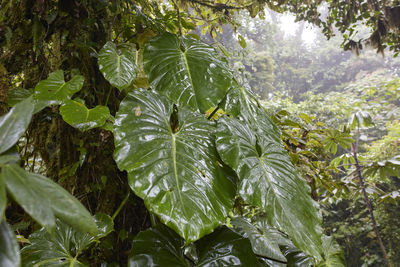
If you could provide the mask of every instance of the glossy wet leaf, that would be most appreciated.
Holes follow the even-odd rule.
[[[3,217],[6,208],[7,202],[6,188],[5,186],[4,179],[1,173],[0,174],[0,222],[2,222],[4,215]]]
[[[80,267],[87,266],[79,261],[79,256],[83,253],[85,249],[89,248],[91,244],[110,233],[113,229],[112,220],[108,215],[100,214],[95,216],[97,227],[102,230],[95,236],[85,232],[79,232],[58,220],[57,221],[54,235],[49,234],[44,228],[33,233],[29,237],[30,244],[25,246],[21,251],[23,263],[23,266],[51,266]]]
[[[147,230],[142,232],[134,239],[128,265],[130,267],[182,267],[197,266],[195,267],[216,266],[221,267],[225,266],[229,267],[238,266],[257,266],[257,259],[252,251],[250,241],[235,233],[226,227],[222,227],[217,229],[211,234],[204,237],[195,243],[198,259],[189,260],[184,253],[184,240],[171,230],[165,227],[158,227],[153,229]]]
[[[255,97],[253,92],[243,87],[236,85],[232,87],[227,96],[227,100],[224,104],[224,106],[232,116],[236,117],[240,115],[240,119],[244,121],[247,125],[251,126],[255,133],[259,134],[264,135],[273,142],[281,143],[281,131],[276,125],[269,117],[266,113],[264,109]]]
[[[102,73],[107,80],[114,86],[121,90],[128,86],[135,79],[136,75],[135,55],[132,47],[128,46],[122,47],[117,47],[113,42],[107,42],[104,46],[100,51],[98,56],[98,60],[99,68]]]
[[[64,105],[60,106],[60,113],[62,116],[64,121],[76,128],[82,131],[85,131],[94,128],[103,126],[110,115],[108,107],[99,105],[94,108],[89,109],[83,104],[79,102],[71,100],[67,100]]]
[[[200,41],[188,36],[179,37],[172,34],[167,33],[160,36],[153,38],[145,48],[144,57],[144,65],[151,87],[165,95],[181,107],[189,105],[193,111],[198,109],[203,113],[212,107],[216,107],[218,103],[222,100],[230,87],[232,82],[232,74],[226,61],[221,58],[214,48]]]
[[[286,259],[283,255],[279,247],[280,243],[277,242],[280,234],[275,230],[270,227],[266,226],[262,227],[262,228],[252,224],[245,219],[241,217],[237,217],[231,220],[234,230],[251,241],[252,247],[255,254],[266,257],[270,259],[274,259],[278,261],[286,262]]]
[[[52,204],[46,195],[42,193],[41,188],[35,183],[33,183],[28,172],[13,163],[12,165],[7,165],[2,167],[2,175],[4,178],[7,190],[17,203],[35,220],[50,231],[54,230],[55,222],[55,217],[52,208]]]
[[[64,74],[62,70],[58,70],[49,74],[47,79],[39,82],[35,88],[34,93],[34,99],[45,103],[48,105],[56,104],[60,104],[67,100],[71,98],[74,93],[78,92],[82,88],[84,81],[84,77],[80,75],[76,75],[71,78],[67,83],[64,79]]]
[[[219,106],[225,112],[230,115],[235,117],[239,115],[241,113],[240,106],[240,89],[239,87],[235,82],[234,85],[230,88],[221,102]]]
[[[320,259],[321,252],[321,219],[316,203],[310,198],[310,189],[305,180],[300,177],[293,165],[288,154],[284,149],[279,137],[280,135],[272,121],[268,117],[264,110],[244,95],[241,103],[242,117],[236,118],[223,117],[218,122],[217,147],[223,161],[236,171],[240,180],[238,191],[246,202],[264,209],[271,225],[289,234],[296,246]]]
[[[44,195],[50,201],[52,209],[56,217],[75,228],[80,230],[89,232],[93,234],[97,234],[99,230],[98,230],[95,222],[92,216],[86,208],[73,196],[62,187],[48,178],[40,175],[36,174],[29,173],[30,184],[35,184],[41,189],[38,193],[42,195],[42,199]]]
[[[19,103],[27,98],[32,95],[32,90],[28,90],[23,88],[14,88],[16,89],[12,89],[7,92],[7,105],[12,107]]]
[[[209,233],[220,224],[224,222],[226,216],[231,207],[235,189],[229,175],[218,161],[218,157],[214,144],[213,134],[215,130],[215,124],[205,119],[202,115],[193,113],[186,109],[178,110],[177,114],[173,110],[173,105],[165,98],[156,93],[144,90],[131,92],[122,102],[115,122],[115,152],[114,157],[120,169],[128,172],[130,186],[136,194],[142,198],[150,211],[158,215],[161,221],[176,231],[188,242],[192,242]]]
[[[324,235],[322,237],[322,243],[324,255],[324,260],[320,263],[316,265],[319,267],[344,267],[346,266],[343,252],[339,245],[337,244],[333,237]]]
[[[252,250],[251,244],[249,240],[234,232],[226,227],[224,226],[217,229],[211,234],[201,239],[196,243],[198,258],[198,262],[196,266],[208,267],[215,266],[221,267],[226,266],[226,267],[241,266],[258,266],[258,261]]]
[[[282,248],[283,253],[287,260],[287,266],[294,267],[311,267],[315,266],[315,263],[312,257],[306,254],[294,246],[292,245],[287,245]]]
[[[289,239],[287,235],[274,229],[270,227],[265,216],[257,217],[254,223],[259,230],[263,233],[263,229],[268,229],[270,239],[274,240],[275,243],[279,245],[280,250],[285,258],[285,263],[270,260],[266,258],[259,258],[265,265],[267,267],[273,266],[280,267],[309,267],[314,266],[314,258],[306,254],[294,246],[293,242]]]
[[[128,264],[129,267],[140,267],[144,266],[149,267],[189,267],[191,266],[185,258],[183,249],[184,244],[184,240],[172,230],[166,227],[159,227],[140,232],[133,241]]]
[[[24,133],[30,123],[33,112],[34,106],[30,98],[15,105],[9,112],[4,115],[0,117],[0,154],[6,151],[14,145]]]
[[[46,177],[28,172],[16,165],[7,165],[2,168],[2,172],[7,189],[19,205],[37,221],[50,230],[54,229],[55,220],[55,216],[59,218],[64,222],[80,230],[90,232],[94,234],[98,233],[97,227],[93,218],[83,205],[74,197],[59,185]]]
[[[16,239],[15,235],[9,226],[4,220],[0,224],[0,266],[5,267],[19,267],[21,262],[20,257],[19,250],[19,246]]]
[[[256,218],[252,218],[254,219],[254,224],[260,232],[264,234],[267,233],[267,235],[271,241],[279,245],[279,247],[289,245],[294,246],[288,235],[274,228],[269,225],[267,215],[266,217],[264,213],[262,216],[257,216]]]

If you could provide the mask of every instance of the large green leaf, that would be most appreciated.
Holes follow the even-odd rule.
[[[215,124],[205,119],[202,115],[192,113],[188,109],[174,110],[173,105],[164,97],[149,91],[141,90],[132,92],[122,101],[119,111],[116,116],[115,129],[115,152],[114,157],[120,169],[128,171],[129,183],[134,192],[143,199],[150,211],[158,215],[162,221],[176,231],[189,242],[194,241],[207,234],[224,221],[227,214],[231,207],[235,190],[234,185],[218,158],[214,143],[213,134],[215,130]]]
[[[99,105],[92,109],[88,109],[84,104],[76,101],[71,100],[67,100],[64,105],[60,106],[60,113],[62,116],[64,121],[76,128],[80,130],[85,131],[94,128],[103,126],[110,115],[108,107]]]
[[[19,247],[16,239],[14,234],[8,225],[4,220],[0,225],[0,266],[3,267],[19,267],[21,259],[20,261]]]
[[[142,232],[134,239],[128,265],[130,267],[187,267],[194,266],[198,267],[213,266],[223,267],[244,266],[258,266],[257,259],[252,251],[250,241],[237,234],[225,227],[218,228],[211,234],[204,237],[195,243],[197,255],[197,259],[190,259],[184,255],[184,240],[171,230],[165,227],[158,227],[153,229],[147,230]]]
[[[237,82],[234,82],[232,87],[229,89],[224,98],[219,105],[219,109],[220,108],[226,113],[230,115],[235,117],[239,115],[241,113],[240,102],[240,96],[241,90],[236,83]]]
[[[205,267],[214,266],[222,267],[224,266],[228,267],[239,266],[258,266],[257,259],[252,250],[251,244],[249,240],[232,231],[228,228],[224,226],[217,229],[211,234],[201,239],[196,243],[198,258],[198,262],[196,266],[200,267],[201,266]]]
[[[3,217],[6,207],[7,203],[6,186],[5,188],[4,178],[2,174],[0,172],[0,222],[2,221],[4,216]]]
[[[290,267],[311,267],[315,266],[315,262],[313,258],[292,245],[287,245],[281,248],[287,260],[287,266]]]
[[[273,226],[288,233],[293,240],[294,244],[302,250],[318,258],[321,258],[321,219],[317,205],[310,197],[310,189],[305,180],[299,176],[280,140],[278,131],[263,109],[255,103],[245,94],[241,94],[241,106],[242,116],[238,118],[221,118],[218,122],[217,141],[217,147],[223,161],[236,171],[240,180],[239,193],[247,203],[263,208],[267,215],[269,223]]]
[[[19,153],[15,154],[8,153],[12,151],[6,151],[8,152],[0,156],[0,167],[9,163],[15,163],[20,159],[18,154]]]
[[[17,104],[6,114],[0,117],[0,154],[4,152],[14,145],[25,131],[29,125],[33,112],[34,106],[31,99],[27,99]]]
[[[2,167],[2,175],[4,178],[7,189],[16,202],[39,223],[50,231],[54,230],[55,222],[54,213],[52,209],[52,204],[47,195],[42,192],[40,186],[30,180],[30,173],[29,173],[15,164],[9,165],[9,164]]]
[[[100,51],[98,56],[98,60],[99,68],[102,73],[107,80],[114,86],[121,90],[128,86],[134,80],[136,76],[135,55],[132,47],[124,46],[126,47],[119,47],[117,48],[115,44],[111,42],[107,42],[104,46]]]
[[[286,262],[286,259],[283,255],[279,247],[280,243],[278,243],[281,234],[277,231],[270,227],[266,225],[263,227],[258,227],[252,224],[245,219],[241,217],[237,217],[231,220],[231,222],[235,230],[243,236],[249,239],[251,242],[254,253],[272,260],[275,260],[275,262]]]
[[[166,33],[151,40],[145,49],[144,56],[144,66],[150,83],[153,88],[165,95],[181,107],[188,105],[194,110],[199,109],[202,113],[216,106],[224,97],[231,85],[232,81],[232,74],[228,66],[227,62],[220,57],[214,48],[195,39],[187,36],[178,37],[172,34]]]
[[[90,214],[81,203],[58,184],[47,178],[37,174],[30,173],[16,165],[7,165],[2,168],[2,172],[8,190],[16,201],[36,220],[42,225],[46,227],[50,230],[55,226],[55,216],[59,218],[64,222],[78,229],[96,234],[98,230],[94,220]]]
[[[28,90],[23,88],[16,88],[8,91],[7,98],[7,105],[12,107],[21,102],[31,97],[32,100],[34,105],[34,108],[33,115],[49,105],[48,101],[45,101],[33,99],[33,89]]]
[[[339,245],[337,244],[333,237],[324,235],[322,237],[322,242],[324,254],[324,260],[318,264],[316,265],[319,267],[344,267],[346,266],[343,252]]]
[[[189,267],[191,266],[185,258],[183,247],[184,245],[184,240],[173,231],[166,227],[158,227],[152,229],[140,232],[133,241],[131,253],[129,259],[128,267],[133,267]]]
[[[82,263],[78,260],[79,255],[92,244],[97,240],[109,234],[113,229],[113,224],[112,219],[108,216],[103,214],[99,214],[95,216],[98,227],[101,231],[95,236],[84,232],[77,231],[58,220],[57,219],[55,234],[53,235],[49,234],[44,228],[31,234],[29,238],[30,244],[25,246],[21,251],[22,256],[23,266],[54,266],[77,267],[89,266]]]
[[[20,102],[26,99],[30,96],[32,95],[32,90],[28,90],[23,88],[16,88],[9,90],[7,93],[7,101],[6,101],[8,106],[12,107],[19,103]]]
[[[267,221],[267,219],[264,214],[263,216],[257,216],[254,220],[254,224],[258,230],[262,233],[268,232],[268,236],[271,241],[279,245],[280,250],[285,258],[285,263],[271,260],[264,256],[259,258],[264,264],[263,266],[270,267],[268,266],[281,267],[310,267],[316,265],[313,257],[306,254],[302,251],[295,247],[293,243],[286,234],[285,234],[270,227]]]
[[[47,105],[57,104],[61,104],[66,100],[70,99],[73,94],[77,92],[82,88],[84,81],[84,77],[80,75],[75,75],[67,82],[64,81],[64,74],[62,70],[58,70],[54,72],[49,74],[48,78],[39,82],[35,88],[34,99],[43,102],[47,102]]]
[[[99,230],[96,225],[95,221],[89,212],[78,200],[62,187],[50,179],[45,177],[41,175],[29,173],[30,184],[36,184],[41,190],[37,193],[41,193],[42,199],[44,195],[48,198],[51,204],[51,207],[56,217],[75,228],[93,234],[97,234]]]

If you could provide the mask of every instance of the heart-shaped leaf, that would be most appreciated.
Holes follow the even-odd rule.
[[[2,167],[2,174],[5,180],[6,187],[18,204],[37,221],[49,230],[53,229],[55,225],[55,216],[72,226],[78,229],[96,234],[98,231],[96,224],[91,215],[81,203],[58,184],[47,178],[37,174],[30,173],[21,168],[13,163]]]
[[[176,110],[166,98],[149,91],[141,90],[130,93],[121,103],[115,122],[115,152],[114,157],[120,169],[128,172],[130,186],[135,193],[142,198],[150,211],[158,215],[162,221],[176,231],[189,242],[194,241],[207,234],[224,221],[227,214],[231,207],[235,191],[234,184],[218,159],[213,137],[215,130],[215,124],[205,119],[202,115],[192,113],[188,109]]]
[[[76,128],[80,130],[85,131],[94,128],[103,126],[110,115],[108,107],[99,105],[92,109],[88,109],[85,105],[79,102],[71,100],[67,100],[64,105],[60,106],[60,113],[62,116],[64,121]]]
[[[99,68],[102,73],[107,80],[114,86],[121,90],[128,86],[135,79],[136,75],[135,55],[133,48],[128,46],[122,47],[117,47],[113,42],[107,42],[104,46],[100,51],[98,56],[98,60]]]
[[[0,117],[0,154],[4,152],[13,146],[19,139],[25,131],[30,123],[33,112],[34,106],[31,99],[29,98],[17,104],[6,114]]]
[[[47,102],[47,105],[57,104],[61,104],[65,101],[71,98],[72,95],[77,92],[82,88],[84,81],[84,77],[80,75],[75,75],[67,82],[64,81],[64,74],[62,70],[58,70],[49,74],[47,79],[39,82],[35,88],[34,99],[44,102]]]
[[[231,222],[236,232],[240,233],[244,237],[248,238],[251,242],[254,253],[258,255],[263,256],[269,259],[275,260],[277,262],[285,263],[286,259],[283,255],[279,247],[280,243],[276,242],[281,238],[281,234],[277,231],[270,227],[266,226],[260,228],[252,224],[245,219],[241,217],[237,217],[231,220]]]
[[[185,258],[183,247],[184,247],[184,240],[172,230],[166,227],[157,227],[152,229],[140,232],[133,241],[132,248],[128,264],[129,267],[140,267],[144,266],[149,267],[190,267],[189,263]]]
[[[4,220],[0,225],[0,266],[5,267],[19,267],[20,265],[20,261],[19,246],[16,239],[14,234],[8,225]]]
[[[311,267],[315,266],[315,262],[313,258],[292,245],[288,245],[281,248],[287,260],[287,266],[304,267]]]
[[[310,197],[310,189],[305,180],[300,177],[293,165],[288,154],[284,149],[280,139],[280,134],[277,128],[269,118],[262,107],[252,101],[247,95],[242,93],[241,107],[242,115],[239,119],[226,117],[219,119],[216,144],[222,160],[236,171],[240,180],[239,193],[246,202],[264,209],[271,225],[288,233],[296,246],[317,258],[321,258],[321,217],[318,212],[317,205]]]
[[[21,251],[23,263],[23,266],[54,266],[77,267],[87,266],[78,260],[79,255],[92,244],[97,240],[109,234],[113,229],[113,224],[112,219],[107,215],[103,214],[99,214],[95,216],[98,229],[101,229],[100,233],[94,236],[84,232],[77,231],[58,220],[57,221],[54,235],[49,234],[44,228],[31,234],[29,238],[30,244],[25,246]]]
[[[203,113],[212,107],[216,107],[223,98],[230,87],[232,82],[232,74],[226,61],[221,58],[214,48],[200,41],[188,36],[179,37],[172,34],[167,33],[152,39],[146,47],[144,54],[144,67],[149,79],[150,85],[156,90],[165,95],[181,107],[188,105],[194,110],[198,109]]]
[[[198,259],[190,259],[184,255],[184,240],[171,230],[165,227],[158,227],[153,229],[147,230],[142,232],[134,239],[128,265],[130,267],[187,267],[194,266],[198,267],[213,266],[223,267],[246,266],[258,266],[257,258],[252,251],[250,241],[235,233],[226,227],[222,227],[217,229],[211,234],[204,237],[195,243]]]
[[[252,250],[251,244],[249,240],[234,232],[227,227],[223,226],[215,230],[212,234],[208,235],[196,242],[198,261],[196,267],[200,267],[217,266],[221,267],[226,266],[226,267],[243,266],[258,266],[258,261]]]

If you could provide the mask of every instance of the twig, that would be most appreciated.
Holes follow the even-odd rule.
[[[130,190],[129,188],[128,191],[125,197],[118,208],[115,212],[112,217],[112,220],[114,220],[122,209],[125,204],[127,201],[129,197],[130,193],[129,189]]]
[[[104,106],[107,106],[108,104],[109,99],[112,91],[114,89],[112,88],[114,87],[110,86],[109,92],[108,92],[106,100]]]
[[[248,8],[252,6],[252,4],[251,4],[244,6],[233,6],[220,3],[213,4],[213,2],[209,1],[191,0],[189,1],[192,3],[194,3],[211,8],[216,10],[219,11],[231,9],[231,10],[234,9],[240,10],[238,9],[244,9]]]

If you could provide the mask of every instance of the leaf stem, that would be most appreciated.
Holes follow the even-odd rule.
[[[112,217],[112,221],[113,220],[117,217],[119,213],[122,209],[123,207],[126,203],[130,195],[130,192],[129,189],[125,197],[118,208],[115,212]]]
[[[150,219],[152,227],[153,227],[157,226],[158,222],[158,219],[156,215],[152,213],[150,213]]]
[[[214,116],[219,109],[219,104],[207,118],[209,120]]]
[[[114,87],[110,86],[110,90],[109,91],[104,105],[107,106],[109,99],[113,88]]]

